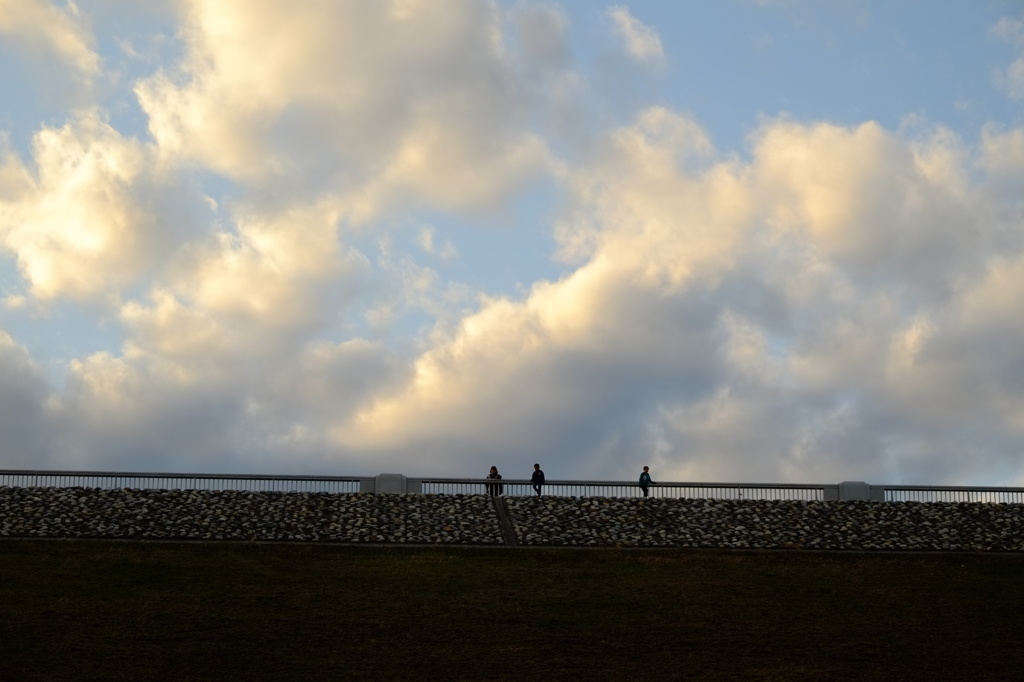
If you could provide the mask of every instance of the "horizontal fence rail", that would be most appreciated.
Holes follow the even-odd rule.
[[[109,489],[130,488],[149,489],[275,492],[309,492],[350,493],[359,492],[362,479],[358,477],[336,477],[226,474],[162,473],[73,471],[34,471],[0,470],[0,486],[21,487],[83,487]]]
[[[1024,504],[1024,488],[992,487],[925,486],[883,485],[885,502],[979,502]]]
[[[748,484],[689,482],[666,482],[653,484],[649,489],[649,496],[657,498],[703,498],[771,500],[824,500],[824,486],[812,484]],[[591,481],[549,480],[542,486],[542,494],[546,496],[567,497],[642,497],[643,493],[637,484],[618,481]],[[422,492],[437,494],[486,494],[496,482],[486,479],[424,478],[422,482]],[[498,482],[507,496],[531,496],[536,494],[529,479],[504,479]]]
[[[146,489],[323,493],[396,492],[380,488],[372,477],[123,472],[19,470],[0,470],[0,486],[17,487],[79,487],[109,489],[129,488]],[[1024,504],[1024,488],[964,486],[868,485],[864,483],[851,484],[861,492],[851,495],[845,491],[849,483],[833,484],[782,484],[691,482],[658,482],[649,487],[649,496],[653,498],[674,498],[742,500],[790,500],[807,501],[863,499],[891,502],[978,502]],[[557,497],[642,497],[643,493],[636,482],[549,480],[543,485],[542,495]],[[426,494],[489,494],[495,481],[478,478],[409,478],[399,475],[380,475],[402,480],[400,492],[420,492]],[[524,479],[504,479],[497,482],[506,496],[535,496],[531,481]]]

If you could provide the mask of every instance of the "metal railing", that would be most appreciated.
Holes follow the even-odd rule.
[[[182,490],[217,490],[268,492],[307,492],[350,493],[359,492],[362,478],[350,477],[224,474],[169,473],[70,471],[44,471],[0,470],[0,486],[21,487],[83,487],[109,489],[128,488]]]
[[[813,484],[747,484],[691,482],[660,482],[649,487],[649,496],[657,498],[703,498],[771,500],[823,500],[825,486]],[[643,493],[637,484],[618,481],[591,481],[549,480],[543,485],[542,494],[546,496],[565,497],[642,497]],[[485,494],[494,482],[486,479],[425,478],[421,480],[423,493],[444,494]],[[529,480],[521,479],[504,479],[500,481],[505,496],[531,496],[536,494]]]
[[[883,485],[885,502],[978,502],[1024,504],[1024,488],[996,487],[929,486],[891,485]]]
[[[123,472],[17,470],[0,470],[0,486],[21,487],[83,487],[108,489],[127,488],[180,490],[219,490],[269,492],[304,492],[345,493],[371,492],[375,490],[373,477]],[[742,500],[789,500],[812,501],[844,499],[868,499],[841,497],[840,489],[844,484],[779,484],[691,482],[660,482],[649,487],[649,496],[655,498],[674,498]],[[1024,488],[965,486],[861,485],[871,490],[871,499],[893,502],[982,502],[1024,504]],[[543,486],[543,495],[554,497],[642,497],[642,492],[635,482],[550,480]],[[493,481],[479,478],[409,478],[408,490],[431,494],[486,494]],[[505,479],[500,481],[505,496],[531,496],[535,494],[529,479]]]

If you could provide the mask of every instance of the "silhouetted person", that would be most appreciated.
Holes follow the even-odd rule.
[[[541,469],[539,463],[535,463],[534,466],[534,471],[531,478],[531,482],[532,486],[535,491],[537,496],[541,497],[542,487],[545,482],[545,477],[544,473]]]
[[[501,495],[503,492],[503,485],[499,483],[489,483],[486,485],[488,494],[495,496]],[[501,480],[502,476],[499,474],[496,466],[491,466],[490,472],[486,478],[497,480]]]
[[[639,479],[639,486],[643,493],[643,497],[648,497],[648,490],[649,486],[654,484],[649,473],[649,467],[645,465]]]

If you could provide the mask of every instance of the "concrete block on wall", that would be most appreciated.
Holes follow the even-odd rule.
[[[856,481],[844,481],[839,484],[839,500],[861,500],[865,501],[870,500],[871,486],[864,482]]]
[[[398,474],[378,474],[375,479],[375,494],[405,494],[407,491],[407,479],[404,475]]]

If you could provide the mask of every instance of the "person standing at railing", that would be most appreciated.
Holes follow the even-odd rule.
[[[649,492],[648,490],[649,486],[655,484],[652,480],[650,475],[648,466],[644,466],[641,474],[639,478],[639,486],[643,493],[643,497],[648,497]]]
[[[545,477],[544,473],[541,469],[539,463],[534,463],[534,471],[531,478],[531,482],[532,486],[535,491],[537,496],[540,497],[542,492],[542,487],[545,482]]]
[[[489,495],[494,496],[500,496],[503,492],[503,485],[499,483],[488,483],[486,487]],[[501,480],[502,476],[499,474],[496,466],[491,466],[490,472],[486,478],[488,479]]]

